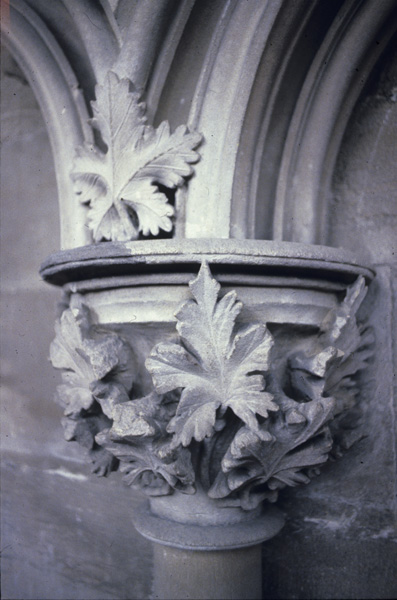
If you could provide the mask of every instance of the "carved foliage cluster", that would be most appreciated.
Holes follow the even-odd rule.
[[[191,164],[197,162],[199,156],[195,149],[202,141],[199,133],[189,132],[183,124],[171,134],[168,122],[164,122],[156,129],[146,123],[145,106],[127,78],[119,80],[116,74],[110,71],[103,84],[96,86],[96,101],[92,103],[94,117],[91,121],[93,127],[99,131],[107,149],[104,153],[97,146],[87,144],[78,149],[72,174],[75,192],[82,203],[89,206],[88,218],[95,242],[104,240],[125,241],[137,239],[140,232],[144,235],[158,235],[160,229],[169,232],[172,228],[173,207],[159,186],[170,189],[180,187],[193,171]]]
[[[233,291],[219,297],[220,287],[204,263],[197,277],[189,284],[192,296],[176,313],[178,341],[158,343],[145,362],[153,380],[154,392],[143,398],[133,399],[130,353],[126,342],[114,334],[99,331],[90,323],[87,309],[83,305],[76,311],[66,311],[57,329],[57,338],[52,347],[53,365],[67,370],[59,392],[68,420],[67,435],[90,446],[118,459],[126,482],[141,489],[149,495],[167,495],[174,489],[192,495],[197,482],[219,504],[237,506],[250,510],[263,500],[276,501],[279,489],[308,482],[332,453],[337,455],[355,441],[357,374],[365,365],[370,355],[371,335],[357,324],[356,313],[365,294],[364,280],[360,278],[348,290],[344,300],[322,323],[320,333],[299,352],[293,351],[287,358],[287,383],[278,381],[271,363],[272,336],[264,324],[240,325],[237,319],[242,307]],[[93,406],[99,409],[95,414],[95,425],[91,424]]]
[[[76,301],[76,308],[64,310],[60,321],[55,325],[56,336],[50,347],[50,358],[54,367],[61,369],[63,382],[58,388],[56,398],[64,409],[63,423],[66,440],[75,440],[88,449],[89,455],[93,463],[93,471],[100,475],[105,475],[118,466],[112,454],[103,449],[95,440],[95,435],[110,425],[112,417],[111,405],[128,399],[128,392],[132,385],[132,375],[131,371],[132,353],[128,343],[114,333],[98,329],[92,322],[90,311],[81,301]]]
[[[74,308],[65,310],[56,326],[56,336],[50,347],[50,356],[53,366],[62,370],[63,383],[58,386],[56,399],[64,409],[63,425],[66,440],[76,441],[88,450],[88,456],[93,464],[92,470],[99,475],[106,475],[119,468],[127,484],[138,487],[150,495],[168,494],[173,489],[180,489],[186,493],[194,493],[194,475],[189,451],[185,449],[176,450],[171,443],[171,438],[166,431],[166,425],[174,414],[177,401],[175,394],[159,395],[154,392],[143,398],[131,400],[133,394],[134,362],[132,349],[126,340],[117,334],[100,328],[93,322],[89,308],[76,299]]]
[[[149,495],[153,496],[169,494],[174,488],[188,494],[195,492],[194,484],[195,476],[189,451],[185,449],[176,450],[171,443],[171,437],[167,434],[166,425],[175,411],[176,400],[173,396],[159,396],[154,392],[149,395],[140,399],[130,401],[115,407],[113,414],[114,419],[112,428],[96,436],[97,441],[105,448],[116,456],[121,462],[120,470],[124,473],[124,481],[128,484],[139,488]]]
[[[319,472],[318,467],[331,457],[339,455],[362,436],[356,427],[359,413],[355,403],[358,390],[356,376],[365,366],[370,355],[373,341],[372,333],[359,326],[356,319],[356,313],[366,293],[364,278],[360,277],[348,290],[344,300],[337,309],[330,311],[321,326],[319,335],[302,351],[290,353],[287,364],[289,381],[288,390],[284,391],[276,380],[272,380],[271,390],[280,409],[262,425],[272,438],[264,442],[257,433],[242,427],[237,433],[221,461],[221,468],[208,494],[216,499],[238,495],[242,508],[251,509],[264,499],[276,501],[279,489],[309,482],[310,478]]]
[[[259,426],[257,415],[266,418],[269,412],[278,410],[271,394],[265,391],[264,373],[269,369],[269,355],[273,340],[265,325],[255,324],[234,332],[236,318],[241,310],[242,304],[236,300],[236,292],[231,291],[218,301],[220,286],[211,276],[208,266],[204,263],[197,278],[189,284],[193,298],[185,303],[176,314],[180,343],[160,343],[154,348],[145,364],[152,376],[156,390],[165,393],[181,388],[182,391],[175,415],[166,429],[173,434],[173,445],[189,446],[193,439],[199,442],[224,428],[226,412],[230,410],[249,428],[264,439],[269,437]]]

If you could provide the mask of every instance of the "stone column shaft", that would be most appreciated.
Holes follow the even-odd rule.
[[[261,544],[246,548],[224,551],[205,552],[201,551],[187,551],[154,543],[154,566],[153,599],[165,600],[172,598],[176,600],[194,599],[222,600],[226,599],[235,600],[259,600],[262,596],[261,559]]]

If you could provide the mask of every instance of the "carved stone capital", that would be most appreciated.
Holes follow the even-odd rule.
[[[172,545],[200,549],[252,545],[274,535],[282,525],[282,518],[267,505],[277,501],[279,491],[286,487],[308,483],[328,460],[341,455],[360,437],[357,377],[371,355],[372,334],[357,322],[357,312],[366,293],[365,279],[361,275],[347,288],[344,297],[329,310],[317,327],[298,328],[289,322],[277,327],[249,318],[235,290],[224,293],[204,260],[197,276],[189,282],[190,293],[175,313],[176,324],[152,334],[148,325],[146,333],[124,325],[105,326],[95,323],[95,316],[77,293],[57,324],[51,355],[54,366],[63,369],[63,383],[58,389],[58,400],[65,409],[64,423],[66,439],[78,441],[87,448],[96,474],[104,475],[119,469],[126,484],[138,489],[150,498],[150,508],[143,508],[136,526],[147,537]],[[223,538],[219,539],[217,526],[222,526]]]

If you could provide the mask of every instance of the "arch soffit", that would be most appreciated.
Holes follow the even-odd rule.
[[[353,0],[344,4],[314,60],[300,93],[288,133],[280,166],[275,202],[275,215],[273,227],[273,238],[310,243],[324,243],[326,238],[326,210],[333,170],[338,150],[351,113],[358,98],[370,76],[374,66],[396,29],[396,6],[394,0],[387,0],[380,4],[374,0],[366,2]]]
[[[230,237],[231,225],[231,202],[236,161],[244,119],[259,62],[270,31],[282,4],[282,0],[275,0],[270,2],[225,2],[224,9],[218,21],[198,77],[189,115],[189,123],[204,135],[204,144],[199,148],[202,159],[196,166],[196,177],[189,183],[189,193],[186,199],[185,237]]]
[[[264,50],[248,108],[240,142],[240,150],[236,166],[232,202],[234,237],[251,237],[312,243],[327,243],[326,216],[332,176],[338,150],[352,110],[376,63],[396,29],[396,4],[388,0],[380,5],[376,0],[340,2],[336,13],[329,19],[325,33],[305,72],[305,64],[299,65],[296,59],[303,52],[302,41],[313,34],[315,3],[297,5],[295,14],[290,10],[285,13],[285,3]],[[301,81],[294,86],[293,77]],[[291,41],[286,49],[286,37]],[[242,197],[248,200],[244,203],[240,202]]]

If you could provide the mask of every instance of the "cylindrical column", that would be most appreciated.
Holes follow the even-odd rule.
[[[175,548],[154,543],[154,566],[153,599],[213,599],[254,600],[262,598],[261,573],[261,544],[241,549],[214,551],[192,551]]]
[[[262,507],[259,513],[251,513],[242,514],[240,522],[219,522],[222,518],[231,520],[235,514],[226,508],[213,507],[205,512],[203,496],[199,493],[188,497],[196,511],[196,523],[192,522],[193,512],[188,515],[183,510],[184,498],[176,492],[172,497],[176,508],[175,517],[178,521],[154,513],[147,502],[135,508],[133,519],[137,530],[154,544],[154,566],[153,599],[240,599],[261,599],[261,543],[271,538],[279,532],[284,523],[284,516],[278,509],[272,506]],[[161,501],[157,503],[152,499],[151,504],[154,509],[165,509]],[[200,518],[206,522],[203,526],[199,524]],[[213,523],[209,523],[211,512]]]

